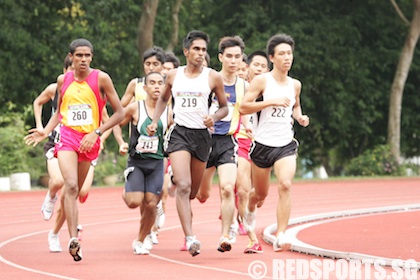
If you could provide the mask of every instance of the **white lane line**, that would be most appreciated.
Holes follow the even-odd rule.
[[[154,258],[173,263],[186,266],[209,270],[234,274],[238,275],[249,276],[249,274],[244,272],[213,267],[209,267],[205,266],[192,264],[176,260],[153,254],[149,254]],[[17,264],[10,261],[4,258],[0,252],[0,261],[10,266],[23,270],[30,272],[57,278],[62,279],[71,280],[75,280],[78,278],[73,278],[61,275],[34,269]],[[43,231],[39,231],[26,234],[15,237],[0,243],[0,249],[4,246],[14,241],[32,236],[49,232],[49,230],[45,230]],[[137,221],[139,218],[130,218],[126,219],[123,219],[111,221],[94,223],[83,225],[86,226],[94,226],[108,224],[112,224],[130,221]],[[193,223],[193,225],[198,225],[203,224],[214,223],[219,222],[212,219]],[[167,231],[181,228],[181,225],[176,225],[175,226],[165,227],[159,231]]]
[[[10,261],[6,259],[0,254],[0,261],[6,264],[7,265],[23,270],[30,272],[48,276],[57,278],[62,279],[71,280],[75,280],[76,278],[67,277],[62,275],[47,272],[34,269],[17,264]],[[0,249],[7,244],[17,240],[33,236],[39,234],[48,232],[49,230],[45,231],[40,231],[18,236],[0,243]]]

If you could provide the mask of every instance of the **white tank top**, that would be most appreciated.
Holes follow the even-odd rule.
[[[209,84],[209,78],[210,68],[204,67],[200,75],[194,78],[187,78],[184,72],[185,66],[177,67],[177,72],[172,87],[172,94],[174,101],[174,106],[173,110],[175,123],[182,126],[195,129],[202,129],[206,128],[203,122],[204,117],[209,115],[209,98],[211,91]]]
[[[263,100],[267,100],[285,97],[290,98],[290,104],[287,108],[276,106],[271,106],[264,108],[261,112],[258,122],[254,139],[255,141],[270,147],[282,147],[290,143],[293,139],[294,135],[292,121],[293,108],[296,101],[295,97],[294,82],[292,78],[287,77],[287,85],[279,85],[272,76],[271,72],[263,74],[266,79],[266,86],[263,95]]]

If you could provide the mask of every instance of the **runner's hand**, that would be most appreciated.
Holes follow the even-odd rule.
[[[126,155],[128,151],[128,143],[125,142],[123,143],[119,146],[119,151],[120,155]]]
[[[24,137],[25,144],[27,145],[31,145],[34,147],[48,136],[46,134],[44,131],[45,130],[40,131],[36,128],[33,128],[28,131],[30,134]]]
[[[146,128],[147,134],[148,132],[149,136],[153,136],[156,132],[157,128],[157,124],[153,123],[149,124]]]

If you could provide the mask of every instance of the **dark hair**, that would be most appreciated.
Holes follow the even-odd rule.
[[[151,72],[147,74],[144,79],[144,84],[147,85],[149,76],[155,74],[157,74],[162,77],[163,81],[165,81],[165,79],[163,75],[159,72]]]
[[[244,54],[243,52],[243,63],[244,61],[247,65],[248,63],[248,57],[245,52]]]
[[[267,53],[270,55],[274,55],[274,50],[277,45],[284,43],[289,44],[291,47],[293,51],[295,43],[293,38],[289,35],[283,33],[272,36],[267,43]]]
[[[258,50],[256,51],[255,51],[248,56],[247,62],[248,66],[252,61],[252,59],[256,56],[261,56],[265,58],[266,58],[267,62],[267,66],[269,62],[269,60],[267,55],[264,51]]]
[[[220,40],[218,48],[219,52],[219,53],[223,54],[225,49],[226,48],[230,47],[239,46],[241,49],[242,54],[245,48],[245,45],[241,37],[237,35],[234,36],[228,36],[224,37]]]
[[[160,47],[156,46],[153,47],[148,49],[143,53],[143,62],[145,62],[145,60],[151,57],[156,56],[156,59],[163,64],[164,62],[165,64],[165,54],[164,50]]]
[[[72,60],[70,59],[69,55],[67,55],[64,60],[63,64],[63,68],[67,70],[72,64]]]
[[[178,68],[180,65],[180,61],[176,55],[172,52],[166,52],[165,55],[165,62],[169,62],[173,63],[174,67],[174,68]]]
[[[86,46],[90,48],[92,55],[93,53],[93,46],[89,40],[83,38],[79,38],[72,41],[69,46],[69,50],[72,55],[73,55],[77,47],[79,47]]]
[[[199,39],[203,39],[206,43],[208,45],[210,41],[210,39],[208,35],[202,31],[198,30],[192,30],[194,31],[190,31],[184,39],[183,42],[183,48],[188,49],[189,49],[192,44],[193,41]]]

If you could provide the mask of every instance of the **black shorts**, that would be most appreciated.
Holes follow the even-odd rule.
[[[183,150],[188,152],[194,157],[198,159],[203,162],[207,161],[209,156],[211,145],[211,136],[208,129],[192,129],[177,125],[174,125],[168,132],[166,136],[165,153],[169,155],[170,153]]]
[[[230,135],[212,135],[212,146],[209,158],[207,164],[207,168],[213,167],[213,166],[217,167],[223,164],[232,163],[237,164],[238,146],[237,142],[234,136]]]
[[[164,172],[163,163],[163,159],[137,159],[132,157],[128,157],[127,167],[124,172],[125,182],[125,192],[141,192],[145,193],[148,192],[153,193],[160,196],[162,189]]]
[[[299,145],[296,139],[293,139],[288,145],[281,147],[272,147],[261,144],[257,142],[253,142],[250,151],[250,157],[252,161],[256,165],[261,168],[269,168],[273,166],[275,162],[285,157],[293,155],[297,155]]]

